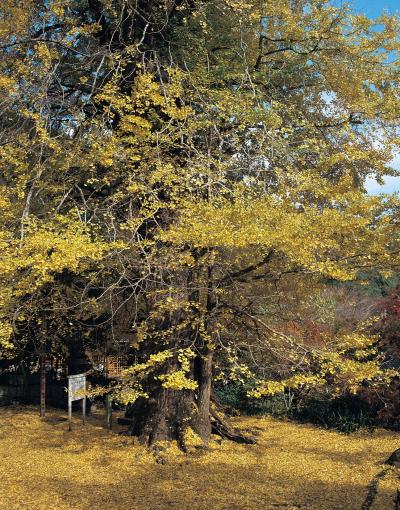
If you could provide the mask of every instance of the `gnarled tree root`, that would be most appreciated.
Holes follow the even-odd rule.
[[[255,437],[245,435],[236,429],[232,428],[217,412],[212,412],[210,417],[211,419],[212,433],[216,434],[223,438],[225,438],[238,443],[245,444],[255,444],[256,442]]]

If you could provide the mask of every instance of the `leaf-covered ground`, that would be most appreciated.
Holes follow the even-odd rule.
[[[167,509],[192,510],[271,510],[275,509],[338,510],[360,510],[367,493],[367,488],[374,476],[382,470],[382,463],[392,451],[400,446],[400,435],[387,431],[363,432],[348,436],[310,426],[278,421],[271,418],[237,418],[239,425],[259,432],[258,445],[239,445],[224,441],[220,444],[213,440],[210,452],[184,455],[171,447],[166,465],[157,464],[152,456],[128,437],[109,433],[102,428],[100,418],[91,417],[86,427],[82,426],[76,416],[73,431],[68,433],[66,421],[60,421],[66,414],[61,411],[50,411],[44,421],[40,419],[35,408],[2,408],[0,414],[0,510],[163,510]],[[396,491],[399,487],[400,470],[392,467],[379,483],[377,496],[371,509],[376,510],[393,510]]]

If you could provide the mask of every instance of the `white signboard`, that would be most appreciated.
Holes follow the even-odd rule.
[[[83,423],[85,423],[86,411],[86,398],[85,394],[86,388],[86,374],[77,374],[75,375],[68,376],[68,408],[69,426],[69,430],[71,430],[72,412],[72,401],[82,400]]]

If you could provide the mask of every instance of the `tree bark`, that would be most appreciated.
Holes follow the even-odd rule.
[[[196,434],[207,444],[211,434],[210,404],[212,375],[212,352],[208,352],[205,356],[197,358],[193,364],[192,376],[198,381],[198,390],[175,390],[163,388],[154,375],[145,383],[146,391],[150,394],[149,398],[140,398],[128,408],[126,415],[133,420],[131,430],[132,435],[139,437],[141,442],[150,446],[158,441],[175,440],[184,448],[184,434],[187,428],[191,427]],[[176,367],[172,364],[163,368],[167,371],[173,371]]]
[[[197,368],[195,371],[197,376],[198,388],[196,403],[197,409],[191,420],[191,425],[194,431],[207,443],[210,439],[212,429],[211,425],[210,412],[212,377],[212,372],[213,352],[209,350],[204,356],[200,357],[196,360]]]
[[[212,278],[212,266],[207,266],[205,271],[207,292],[205,305],[207,312],[203,320],[207,336],[203,336],[197,329],[188,328],[182,338],[183,346],[187,337],[197,339],[194,343],[198,353],[192,364],[189,377],[197,382],[197,390],[182,390],[178,391],[162,388],[156,374],[152,374],[145,386],[147,393],[151,396],[147,399],[140,398],[127,410],[127,416],[133,419],[131,430],[132,435],[138,436],[142,442],[150,446],[158,441],[171,440],[177,440],[182,449],[185,450],[185,431],[190,427],[202,441],[204,445],[208,444],[213,433],[241,443],[254,443],[254,439],[245,437],[238,431],[232,428],[227,422],[221,406],[212,405],[213,357],[214,351],[207,338],[212,336],[212,315],[217,305],[217,301]],[[193,285],[198,275],[190,272],[188,276],[188,302],[200,302],[199,284]],[[168,330],[171,326],[171,321],[178,324],[183,318],[179,317],[170,318],[160,325],[160,329]],[[172,360],[169,365],[162,368],[164,373],[173,371],[180,367]],[[197,314],[196,307],[193,312]]]
[[[236,442],[248,444],[254,444],[254,438],[245,436],[239,431],[231,427],[220,409],[212,404],[212,373],[213,351],[208,351],[204,356],[200,356],[195,360],[193,370],[198,382],[198,389],[194,391],[165,389],[156,381],[150,381],[147,389],[150,394],[149,398],[140,398],[127,409],[126,416],[132,419],[132,424],[130,428],[130,434],[138,437],[141,443],[151,447],[162,441],[176,440],[182,449],[186,451],[185,438],[186,429],[191,428],[199,437],[205,446],[209,443],[212,433]]]
[[[192,392],[185,390],[178,391],[162,388],[160,388],[152,393],[147,399],[141,397],[132,405],[128,409],[126,415],[133,420],[130,432],[133,435],[139,437],[139,441],[148,446],[152,446],[160,441],[176,440],[181,444],[185,429],[188,425],[193,407],[194,399]]]

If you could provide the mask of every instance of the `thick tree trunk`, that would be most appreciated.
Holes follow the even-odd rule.
[[[158,380],[149,380],[147,391],[151,397],[138,399],[127,411],[127,416],[133,419],[131,431],[132,435],[138,436],[142,442],[150,446],[158,441],[169,440],[177,440],[184,448],[183,439],[185,431],[189,426],[206,443],[210,440],[211,430],[210,403],[212,378],[212,352],[208,352],[206,355],[195,360],[193,374],[198,383],[197,391],[185,390],[174,390],[163,388]]]
[[[142,398],[138,399],[127,411],[127,416],[133,419],[131,430],[131,434],[138,437],[141,443],[151,446],[159,441],[174,440],[181,442],[185,427],[186,427],[193,407],[194,398],[192,392],[186,390],[178,391],[163,388],[159,388],[152,393],[148,399]]]
[[[197,391],[181,390],[174,390],[162,388],[157,381],[151,382],[148,391],[151,397],[138,399],[127,411],[126,416],[132,419],[131,434],[138,437],[141,442],[151,447],[162,441],[176,440],[182,449],[186,451],[185,438],[185,433],[188,428],[192,429],[202,441],[205,446],[208,444],[212,433],[240,443],[252,444],[255,442],[253,438],[245,436],[230,426],[221,412],[211,401],[212,389],[212,368],[213,354],[210,350],[204,355],[198,357],[195,361],[193,371],[198,383]]]
[[[160,369],[160,373],[153,373],[145,385],[146,392],[151,396],[147,399],[143,398],[138,399],[127,411],[127,417],[132,418],[131,434],[140,437],[142,442],[150,446],[160,441],[169,440],[177,440],[182,449],[186,450],[185,438],[187,429],[191,428],[204,445],[208,445],[212,433],[243,443],[254,443],[253,439],[246,438],[240,432],[233,429],[226,421],[221,407],[212,403],[213,350],[209,340],[212,336],[212,318],[213,312],[217,305],[217,301],[212,279],[212,266],[206,266],[205,275],[207,292],[205,305],[207,312],[204,316],[197,316],[201,306],[193,307],[194,327],[189,326],[182,335],[180,344],[184,347],[188,347],[187,338],[195,339],[191,345],[195,344],[197,355],[193,361],[190,370],[186,375],[197,382],[197,390],[175,390],[162,388],[159,376],[179,370],[181,366],[177,360],[171,360]],[[195,303],[202,304],[199,290],[204,284],[204,280],[199,282],[200,270],[188,272],[187,279],[187,291],[188,303]],[[166,318],[159,325],[158,330],[169,331],[172,325],[181,323],[188,318],[177,314]],[[198,323],[202,323],[207,334],[202,336],[198,328]],[[194,251],[193,256],[198,259],[199,254]],[[177,345],[175,340],[173,347]]]
[[[212,427],[211,428],[210,410],[211,398],[212,376],[212,367],[213,355],[212,351],[208,351],[203,357],[199,357],[196,361],[197,367],[194,368],[197,373],[198,391],[196,401],[196,411],[191,420],[191,425],[194,431],[207,443],[210,439]]]

